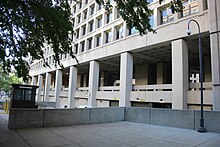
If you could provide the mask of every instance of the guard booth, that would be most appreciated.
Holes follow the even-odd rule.
[[[36,106],[35,103],[36,90],[38,87],[39,86],[29,85],[13,84],[12,85],[12,93],[11,104],[11,108],[37,108],[37,104]]]

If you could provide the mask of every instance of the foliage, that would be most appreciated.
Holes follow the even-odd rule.
[[[0,90],[5,92],[8,93],[11,91],[11,85],[14,84],[20,84],[22,83],[21,79],[17,77],[15,73],[10,73],[9,75],[3,72],[2,68],[0,66]]]
[[[75,57],[72,51],[71,46],[71,41],[68,37],[68,35],[72,30],[72,24],[69,18],[70,14],[70,9],[69,5],[66,0],[6,0],[0,0],[0,5],[0,61],[3,65],[3,68],[6,73],[10,73],[13,65],[19,77],[23,77],[23,79],[27,81],[28,77],[29,67],[27,63],[24,59],[30,54],[33,60],[38,59],[43,59],[43,52],[42,48],[45,42],[51,45],[55,54],[55,59],[56,63],[60,64],[59,59],[59,55],[63,53],[69,53],[73,58]]]
[[[55,65],[60,64],[58,65],[62,66],[59,60],[59,55],[65,53],[69,53],[74,59],[75,57],[71,45],[72,40],[69,37],[70,33],[73,34],[73,29],[71,19],[70,7],[67,0],[0,0],[0,63],[2,63],[4,72],[6,73],[10,73],[13,67],[17,71],[17,75],[26,81],[28,80],[29,64],[24,60],[29,54],[32,58],[32,60],[43,59],[45,63],[45,65],[49,65],[44,60],[43,51],[44,43],[50,44],[52,48],[55,55],[54,54]],[[148,32],[155,32],[150,25],[150,18],[149,18],[152,14],[152,10],[149,9],[147,0],[115,0],[118,6],[119,11],[122,17],[126,21],[128,28],[134,27],[139,31],[141,35],[145,34]],[[173,12],[181,11],[182,7],[181,0],[171,0],[170,6]],[[107,10],[111,9],[110,1],[106,0],[96,0],[98,3],[103,4]],[[164,0],[159,0],[160,3]]]

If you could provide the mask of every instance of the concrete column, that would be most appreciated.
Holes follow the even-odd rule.
[[[96,61],[92,61],[90,62],[89,77],[89,92],[88,105],[91,106],[96,107],[96,92],[98,91],[99,75],[99,63]]]
[[[31,85],[36,85],[37,81],[37,80],[36,76],[33,76],[31,80]]]
[[[38,75],[38,82],[37,86],[39,86],[36,93],[37,93],[37,101],[42,101],[41,97],[41,93],[43,85],[43,76],[42,75]]]
[[[212,90],[212,96],[213,106],[213,110],[220,110],[220,1],[218,0],[209,0],[208,3],[209,3],[209,7],[208,12],[209,10],[210,30],[210,38],[211,52],[211,56],[212,74],[212,85],[213,83]]]
[[[147,85],[148,83],[148,65],[147,64],[145,65],[137,66],[136,69],[135,74],[135,78],[136,76],[135,81],[136,85]]]
[[[60,96],[59,98],[60,94],[62,85],[62,71],[60,70],[56,70],[56,74],[55,87],[54,97],[56,101],[56,107],[59,108],[60,106]]]
[[[163,84],[163,64],[164,66],[163,62],[159,62],[161,63],[157,63],[157,84]]]
[[[131,106],[130,101],[130,91],[132,90],[132,86],[133,70],[133,58],[132,54],[128,53],[129,52],[125,52],[121,54],[120,72],[120,95],[119,106]]]
[[[181,39],[177,40],[172,42],[172,108],[175,109],[187,109],[187,93],[189,82],[188,69],[189,71],[188,62],[188,49],[187,42]]]
[[[48,101],[49,94],[50,90],[51,82],[51,73],[46,73],[45,87],[44,94],[44,101]]]
[[[76,91],[77,85],[77,68],[75,66],[71,66],[70,68],[69,75],[69,82],[68,97],[68,107],[70,108],[74,108],[75,106],[75,102],[74,91]]]

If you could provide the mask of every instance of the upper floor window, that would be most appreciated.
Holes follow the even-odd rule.
[[[76,32],[76,39],[80,38],[79,37],[79,29],[77,29]]]
[[[74,53],[77,54],[78,54],[78,45],[77,43],[74,47]]]
[[[105,43],[107,43],[111,42],[112,34],[111,30],[109,30],[105,32]]]
[[[98,10],[101,10],[103,6],[102,4],[98,4]]]
[[[84,52],[85,50],[85,41],[83,41],[80,43],[81,47],[81,52]]]
[[[83,10],[83,14],[84,16],[83,17],[84,21],[87,17],[87,8],[84,12]]]
[[[116,19],[120,17],[119,9],[118,8],[114,9],[116,10]]]
[[[88,46],[88,50],[92,49],[92,44],[93,38],[92,37],[87,39]]]
[[[198,4],[197,0],[184,0],[182,3],[183,7],[182,16],[183,17],[194,14],[198,12]]]
[[[151,15],[150,18],[150,24],[153,29],[154,26],[154,15]]]
[[[102,25],[102,16],[99,16],[97,19],[97,28],[100,28]]]
[[[204,6],[203,10],[207,10],[208,8],[208,0],[203,0],[203,4],[204,2],[203,6]]]
[[[90,5],[90,15],[93,15],[95,10],[95,6],[94,3],[91,7]]]
[[[111,11],[107,13],[106,14],[106,24],[110,23],[112,20],[112,11]]]
[[[161,24],[163,24],[174,21],[174,16],[171,9],[168,7],[165,8],[160,10],[161,14]]]
[[[101,34],[100,34],[96,36],[96,47],[100,46],[101,44]]]
[[[81,21],[81,15],[80,13],[77,17],[78,21],[78,25]]]
[[[88,2],[88,0],[85,0],[85,6]]]
[[[86,33],[86,25],[83,25],[82,28],[82,35],[83,37]]]
[[[94,28],[94,21],[93,20],[89,22],[89,32],[92,32]]]
[[[76,13],[76,5],[72,7],[72,14]]]
[[[78,5],[79,5],[79,9],[83,8],[82,7],[82,1],[80,1]]]
[[[123,38],[123,25],[118,25],[120,26],[116,26],[115,30],[116,28],[116,40],[122,38]]]
[[[128,35],[132,35],[138,33],[138,31],[135,27],[131,27],[133,28],[130,28],[128,33],[130,34]]]

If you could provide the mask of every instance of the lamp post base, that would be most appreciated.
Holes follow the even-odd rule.
[[[200,126],[198,130],[199,133],[206,133],[207,131],[204,126],[204,119],[202,117],[200,120]]]

